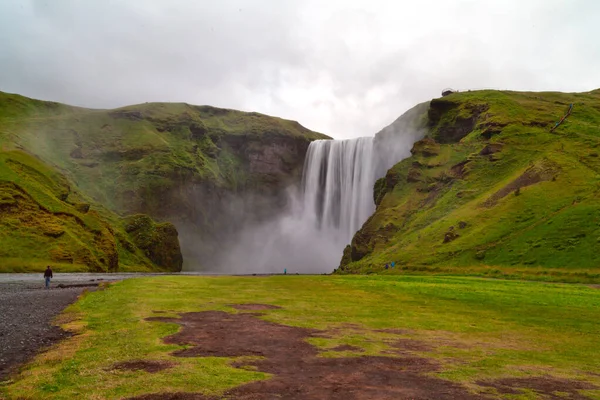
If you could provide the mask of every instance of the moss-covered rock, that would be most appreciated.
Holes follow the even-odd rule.
[[[438,155],[440,151],[440,145],[433,139],[428,137],[423,139],[416,142],[411,150],[411,154],[418,156],[431,157]]]
[[[181,271],[183,260],[178,239],[178,233],[174,225],[168,222],[157,224],[147,215],[138,214],[125,218],[125,229],[132,239],[133,243],[139,248],[143,250],[145,255],[155,264],[166,270],[177,272]]]

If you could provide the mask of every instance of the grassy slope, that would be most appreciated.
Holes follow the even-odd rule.
[[[375,213],[355,237],[342,262],[343,270],[351,272],[381,271],[386,263],[394,260],[406,271],[452,272],[510,277],[524,277],[549,280],[600,281],[600,94],[600,90],[580,94],[483,91],[459,93],[433,101],[429,114],[429,136],[435,138],[439,144],[421,142],[416,147],[414,156],[395,165],[376,186],[376,196],[380,202]],[[457,127],[467,126],[474,116],[475,128],[458,142],[452,139]],[[574,104],[573,114],[552,134],[549,130],[565,113],[570,103]],[[503,146],[499,153],[482,155],[481,151],[489,144]],[[454,241],[443,243],[448,232],[460,235]],[[537,177],[542,181],[521,188],[522,183]],[[458,163],[464,163],[464,168],[455,167]]]
[[[69,184],[66,178],[35,158],[21,151],[0,151],[0,272],[42,271],[47,264],[52,264],[56,271],[83,271],[150,270],[156,267],[139,248],[132,244],[133,239],[125,232],[125,225],[118,216],[90,202]]]
[[[160,339],[177,331],[178,325],[143,321],[148,316],[167,316],[189,311],[218,310],[236,312],[228,304],[245,303],[262,303],[280,305],[281,309],[269,311],[265,318],[282,324],[323,329],[339,328],[332,337],[310,339],[326,357],[384,354],[391,342],[401,337],[419,340],[433,347],[430,351],[414,351],[417,355],[436,359],[444,367],[438,376],[462,383],[477,392],[484,391],[475,382],[480,379],[533,376],[551,376],[586,381],[600,385],[597,335],[600,330],[597,311],[600,306],[600,291],[587,286],[450,277],[279,276],[263,278],[227,277],[222,278],[180,277],[157,277],[123,281],[105,290],[88,294],[70,308],[63,320],[64,326],[80,333],[38,357],[11,383],[1,388],[9,398],[44,399],[67,399],[80,397],[114,399],[154,392],[187,391],[215,394],[248,381],[268,378],[262,372],[231,368],[228,359],[209,357],[176,358],[169,354],[181,346],[164,344]],[[156,359],[173,361],[177,366],[154,374],[138,371],[118,371],[110,368],[114,362],[138,359]],[[365,353],[337,352],[330,350],[342,343],[363,348]],[[374,331],[382,328],[400,328],[405,332],[399,335]],[[508,395],[512,399],[535,399],[535,395],[530,392],[522,395]],[[590,398],[600,399],[600,390],[587,392]]]
[[[241,193],[253,193],[270,199],[276,197],[300,171],[305,150],[310,140],[328,137],[306,129],[296,122],[259,114],[178,103],[148,103],[111,110],[92,110],[36,100],[17,95],[0,92],[0,150],[22,149],[59,170],[86,196],[108,209],[121,215],[142,213],[185,226],[197,236],[192,240],[194,249],[209,259],[223,243],[219,230],[234,224],[226,214],[228,199],[239,199]],[[270,213],[273,207],[267,206],[256,213]],[[267,170],[272,164],[274,171]]]
[[[165,205],[160,196],[174,186],[173,181],[202,180],[220,187],[235,189],[241,186],[256,186],[261,184],[261,176],[251,176],[242,159],[230,146],[236,137],[248,140],[250,146],[258,146],[261,140],[268,141],[270,135],[307,140],[327,137],[302,127],[296,122],[259,114],[178,103],[148,103],[111,110],[91,110],[35,100],[0,92],[0,144],[18,144],[42,159],[68,172],[82,191],[113,210],[140,211],[133,204],[149,202],[144,208],[159,209]]]

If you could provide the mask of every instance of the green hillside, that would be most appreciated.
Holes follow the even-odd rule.
[[[171,223],[148,226],[144,231],[146,236],[155,237],[154,241],[140,244],[138,230],[129,227],[132,223],[120,219],[117,215],[95,204],[90,204],[87,198],[73,188],[66,178],[35,158],[21,151],[1,151],[0,156],[0,272],[42,271],[48,263],[59,271],[78,271],[109,272],[133,270],[180,270],[182,261],[176,231]],[[161,258],[154,257],[153,251],[159,243],[165,255]]]
[[[36,157],[48,167],[55,169],[92,201],[121,216],[143,213],[163,221],[170,221],[187,234],[181,236],[183,250],[196,266],[210,262],[216,253],[226,245],[229,234],[245,222],[241,219],[247,215],[259,219],[276,209],[284,188],[300,175],[305,153],[310,141],[327,136],[310,131],[296,122],[254,113],[177,103],[148,103],[111,110],[93,110],[36,100],[17,95],[0,92],[0,149],[4,151],[20,150]],[[237,215],[231,219],[231,205],[235,200]]]
[[[175,181],[209,181],[215,186],[235,189],[245,187],[258,188],[262,184],[273,180],[273,175],[283,171],[265,171],[248,168],[254,154],[259,156],[266,141],[289,140],[295,145],[294,139],[304,142],[325,136],[308,130],[296,122],[254,113],[248,113],[205,106],[194,106],[182,103],[149,103],[112,110],[93,110],[71,107],[56,103],[44,102],[0,92],[0,106],[1,140],[16,143],[41,158],[70,173],[83,191],[114,210],[162,212],[165,196],[169,195]],[[283,160],[281,166],[290,170],[299,168],[295,159]]]
[[[600,89],[586,93],[536,93],[497,91],[478,91],[458,93],[432,100],[428,109],[418,116],[408,115],[412,122],[421,120],[427,133],[425,139],[416,143],[409,158],[395,165],[375,186],[374,193],[377,209],[345,250],[339,272],[365,272],[384,271],[385,264],[395,260],[397,267],[386,272],[424,271],[557,280],[600,281]],[[554,132],[549,131],[567,111],[571,103],[573,107],[571,115]]]

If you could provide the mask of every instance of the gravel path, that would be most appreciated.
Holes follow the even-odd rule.
[[[99,283],[108,282],[139,277],[161,275],[198,276],[213,275],[221,275],[198,272],[186,272],[184,273],[114,273],[110,274],[94,273],[55,273],[50,290],[45,290],[42,273],[6,273],[0,274],[0,383],[9,378],[10,374],[16,370],[18,366],[30,360],[35,354],[68,335],[58,327],[51,325],[52,321],[66,306],[75,301],[84,290],[94,290]]]
[[[68,334],[58,327],[51,325],[53,318],[61,312],[66,306],[75,301],[85,289],[94,290],[94,287],[79,287],[61,288],[43,289],[43,282],[41,278],[37,284],[22,282],[0,282],[0,382],[7,379],[10,373],[16,370],[16,367],[32,358],[37,352],[63,338]]]

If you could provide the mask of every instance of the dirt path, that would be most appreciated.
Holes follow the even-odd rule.
[[[51,325],[52,319],[62,311],[66,306],[75,301],[85,288],[90,290],[95,288],[85,287],[55,288],[48,290],[43,289],[41,279],[39,284],[21,283],[0,283],[0,382],[8,378],[9,374],[17,369],[17,367],[30,359],[39,351],[65,337],[68,334],[58,327]]]
[[[174,322],[182,325],[179,332],[164,339],[169,344],[188,345],[186,349],[172,353],[177,357],[230,357],[253,356],[261,357],[252,361],[233,363],[235,368],[250,368],[272,374],[271,378],[235,387],[219,397],[208,397],[198,393],[156,393],[137,397],[129,400],[196,400],[230,399],[253,400],[264,399],[319,400],[432,399],[484,399],[497,398],[472,393],[460,384],[434,377],[430,373],[440,371],[440,367],[434,360],[417,356],[414,351],[429,351],[433,348],[417,340],[400,338],[389,344],[394,350],[391,357],[375,356],[340,357],[330,358],[319,357],[319,350],[306,341],[310,338],[328,336],[332,333],[277,324],[260,319],[257,310],[267,311],[278,307],[256,304],[230,305],[239,310],[250,310],[255,311],[233,314],[221,311],[211,311],[181,314],[181,318],[152,317],[150,321]],[[561,398],[588,399],[578,391],[597,388],[591,384],[550,377],[522,378],[478,381],[477,385],[483,388],[494,388],[500,396],[522,394],[529,390],[539,394],[543,398]],[[360,351],[352,346],[338,346],[334,351]],[[137,369],[146,367],[142,359],[132,365]],[[144,368],[148,371],[156,366]]]
[[[272,374],[272,378],[236,387],[225,394],[227,398],[251,400],[277,398],[294,399],[337,399],[341,400],[364,399],[477,399],[482,398],[468,392],[465,388],[457,384],[427,375],[438,370],[438,366],[430,360],[414,356],[394,357],[369,356],[328,358],[318,357],[319,351],[305,340],[323,334],[319,331],[279,325],[256,317],[262,314],[251,312],[232,314],[220,311],[183,314],[181,319],[155,317],[149,320],[175,322],[183,326],[180,332],[165,339],[165,343],[186,344],[193,346],[173,354],[179,357],[225,357],[258,356],[263,358],[244,364],[233,365],[239,368],[252,368]],[[184,399],[209,399],[199,394],[189,393],[168,394],[158,393],[136,398],[145,400]],[[256,305],[235,307],[241,309],[261,309]]]

